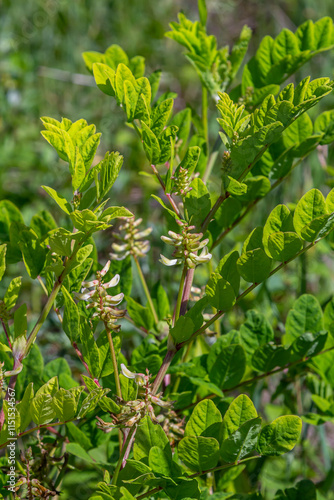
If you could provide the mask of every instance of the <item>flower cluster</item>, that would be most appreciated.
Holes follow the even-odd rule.
[[[110,268],[110,262],[109,260],[102,270],[97,272],[95,280],[84,282],[82,283],[83,287],[80,293],[74,293],[75,298],[89,303],[86,306],[87,309],[96,309],[92,316],[93,318],[97,317],[103,321],[109,329],[118,332],[122,326],[115,324],[119,319],[125,316],[126,311],[117,309],[113,306],[120,304],[124,297],[124,293],[120,293],[114,296],[108,295],[107,290],[112,287],[116,286],[119,281],[120,277],[117,273],[112,280],[104,284],[102,280]]]
[[[173,193],[180,196],[185,197],[187,193],[191,191],[192,189],[190,186],[191,182],[191,178],[189,176],[187,168],[179,167],[176,171],[172,177],[173,181],[174,181],[172,193]]]
[[[102,419],[98,418],[98,427],[106,432],[110,432],[114,427],[125,428],[129,428],[138,423],[147,415],[149,416],[153,423],[159,423],[154,412],[153,405],[157,405],[162,408],[170,408],[173,404],[173,402],[166,402],[160,399],[161,394],[153,395],[151,391],[150,376],[148,369],[146,375],[139,373],[134,373],[127,369],[125,365],[121,363],[121,370],[123,375],[128,378],[134,380],[138,387],[138,399],[126,402],[118,401],[121,405],[121,410],[119,414],[113,416],[113,423],[104,422]]]
[[[204,234],[200,233],[190,233],[196,226],[190,226],[187,224],[180,221],[176,221],[182,228],[181,233],[179,234],[172,231],[168,231],[169,237],[161,235],[161,239],[166,243],[175,247],[175,250],[173,254],[174,259],[169,259],[162,255],[161,256],[160,262],[167,266],[172,266],[180,264],[184,261],[189,268],[195,268],[197,264],[208,262],[212,256],[208,251],[207,244],[210,240],[208,239],[201,240]],[[198,250],[202,250],[200,254],[198,256]]]
[[[122,242],[121,244],[115,243],[112,244],[112,248],[115,253],[110,253],[110,257],[113,259],[120,260],[125,259],[129,254],[138,257],[144,257],[150,248],[149,241],[142,239],[146,237],[152,232],[152,228],[150,227],[140,232],[137,228],[142,222],[142,218],[136,219],[133,217],[129,218],[126,218],[126,222],[119,227],[119,230],[125,232],[124,236],[114,233],[115,238]]]

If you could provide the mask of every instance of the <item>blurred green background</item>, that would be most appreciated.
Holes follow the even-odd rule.
[[[201,90],[196,73],[186,61],[178,44],[164,37],[169,21],[175,21],[181,9],[192,21],[198,18],[196,1],[188,0],[0,0],[1,25],[0,30],[0,199],[10,199],[21,209],[27,225],[34,212],[47,207],[61,223],[59,213],[40,186],[46,184],[65,194],[70,189],[66,167],[40,135],[40,116],[66,117],[74,121],[82,117],[103,133],[98,155],[103,156],[106,150],[119,150],[124,156],[124,166],[113,190],[112,204],[123,203],[138,216],[147,216],[152,210],[150,195],[158,186],[138,173],[149,167],[134,133],[124,125],[124,113],[114,102],[98,90],[91,75],[86,71],[81,52],[94,50],[104,52],[109,45],[117,43],[132,57],[137,54],[146,57],[147,74],[159,68],[163,70],[161,92],[170,90],[177,93],[176,109],[182,109],[188,102],[200,113]],[[260,40],[267,34],[275,37],[284,26],[294,31],[298,25],[308,19],[316,20],[327,15],[334,17],[334,0],[295,0],[270,2],[266,0],[207,0],[209,14],[208,31],[217,36],[219,46],[232,45],[245,23],[254,31],[247,58],[254,53]],[[323,305],[334,295],[334,260],[328,243],[320,243],[316,249],[264,284],[249,298],[245,308],[251,307],[257,299],[257,305],[271,318],[278,329],[294,299],[305,291],[316,294]],[[291,176],[286,185],[276,190],[270,200],[261,202],[257,211],[244,221],[249,230],[262,223],[274,205],[297,200],[308,188],[319,187],[325,194],[334,184],[333,171],[328,166],[334,165],[334,152],[331,146],[328,151],[316,152]],[[329,429],[327,434],[311,434],[310,454],[315,460],[317,451],[321,447],[323,458],[316,464],[302,458],[293,462],[287,474],[285,457],[269,462],[261,477],[262,485],[269,495],[279,487],[286,486],[298,476],[322,478],[322,467],[330,468],[330,449],[334,433]],[[326,53],[314,59],[295,77],[297,81],[310,73],[314,79],[320,76],[333,77],[334,53]],[[84,473],[85,481],[79,471],[71,474],[64,484],[70,499],[75,484],[76,498],[88,498],[91,480],[94,485],[98,476],[92,470]],[[46,361],[67,352],[50,317],[48,332],[41,342]],[[42,293],[38,287],[27,284],[32,313],[38,313]],[[211,144],[215,139],[218,128],[215,119],[215,105],[211,102]],[[237,229],[226,242],[227,247],[244,238],[245,230]],[[237,327],[243,319],[231,313],[225,327]],[[316,108],[316,113],[334,106],[332,95]],[[157,224],[159,230],[154,233],[155,243],[159,244],[160,211],[153,215],[153,224]],[[106,256],[110,244],[104,236],[98,247]],[[161,272],[154,253],[152,262],[155,276]],[[219,190],[219,167],[217,163],[213,180]],[[275,412],[275,405],[267,405],[270,411]],[[259,477],[254,469],[254,485]]]

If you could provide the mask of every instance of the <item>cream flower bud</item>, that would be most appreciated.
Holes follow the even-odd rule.
[[[167,266],[171,266],[178,265],[182,263],[182,259],[169,259],[164,256],[161,253],[160,256],[160,262],[165,265]]]

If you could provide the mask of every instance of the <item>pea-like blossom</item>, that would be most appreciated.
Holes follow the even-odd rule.
[[[135,217],[130,218],[126,218],[126,222],[119,227],[119,230],[126,234],[115,233],[114,236],[121,243],[113,242],[112,247],[113,253],[109,253],[111,258],[117,260],[122,260],[129,255],[132,255],[136,257],[144,257],[150,249],[149,241],[144,239],[151,234],[153,228],[149,227],[139,232],[138,227],[142,221],[141,217],[135,221]]]

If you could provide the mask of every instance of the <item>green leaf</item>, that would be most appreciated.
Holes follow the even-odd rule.
[[[22,253],[23,259],[27,270],[30,277],[34,280],[40,274],[43,269],[45,261],[46,256],[46,252],[45,248],[40,245],[39,240],[36,234],[33,230],[22,224],[16,222],[12,222],[12,229],[16,232],[18,239],[18,244]]]
[[[82,328],[80,333],[80,337],[82,345],[82,353],[91,373],[95,378],[99,378],[101,367],[101,356],[92,332],[88,327],[86,329]]]
[[[268,248],[270,255],[272,258],[281,262],[285,262],[292,258],[302,249],[303,245],[302,240],[295,233],[291,232],[278,232],[270,235],[268,241]]]
[[[64,298],[65,305],[63,319],[63,323],[62,325],[65,332],[69,338],[72,343],[76,341],[80,338],[80,316],[78,307],[75,303],[73,299],[66,288],[62,286],[62,291]]]
[[[192,334],[202,326],[203,322],[203,317],[201,313],[207,304],[208,300],[205,295],[202,299],[198,300],[192,308],[183,316],[179,317],[173,328],[170,330],[170,334],[172,337],[175,343],[180,343],[189,340]]]
[[[190,223],[196,226],[199,225],[204,220],[205,216],[209,211],[211,207],[210,195],[207,188],[201,179],[195,178],[191,184],[192,189],[187,195],[185,199],[185,209],[188,216]]]
[[[268,456],[279,456],[293,449],[297,442],[300,436],[302,427],[302,420],[297,416],[289,415],[279,417],[262,429],[258,439],[257,450],[261,455]]]
[[[225,190],[232,195],[239,196],[237,195],[242,195],[246,193],[248,188],[247,184],[238,182],[237,180],[229,176],[227,176],[227,180],[223,179]]]
[[[14,315],[14,338],[16,339],[22,336],[25,336],[27,331],[27,305],[23,303],[20,307],[15,310]]]
[[[313,334],[308,332],[303,334],[295,339],[291,346],[291,354],[292,360],[302,359],[303,358],[313,356],[320,352],[324,349],[328,335],[328,332],[320,332]]]
[[[246,314],[246,320],[242,326],[241,324],[240,331],[241,343],[245,350],[248,355],[252,355],[252,354],[258,347],[271,341],[274,339],[274,334],[272,326],[262,313],[260,313],[255,310],[249,310]]]
[[[151,422],[150,418],[146,416],[141,420],[141,424],[138,428],[136,435],[136,439],[134,445],[134,458],[137,460],[141,460],[144,458],[149,456],[150,449],[157,446],[171,457],[171,450],[168,439],[161,426],[160,425],[156,425]]]
[[[235,295],[234,290],[231,284],[223,278],[222,279],[221,275],[215,272],[211,275],[206,287],[205,291],[208,298],[209,303],[214,307],[219,310],[229,310],[235,303],[236,298]]]
[[[231,388],[240,382],[244,374],[246,367],[246,356],[243,347],[239,345],[231,345],[221,350],[220,354],[217,357],[209,373],[209,377],[212,382],[223,390]]]
[[[117,218],[125,218],[134,217],[133,213],[124,207],[110,207],[105,210],[104,210],[102,214],[99,218],[101,221],[109,223],[109,221],[114,219]]]
[[[196,405],[186,426],[184,436],[194,436],[215,437],[219,433],[219,429],[222,421],[221,415],[219,411],[211,400],[204,400]]]
[[[42,425],[51,422],[56,416],[52,403],[52,397],[50,393],[42,393],[35,396],[31,403],[31,417],[34,422],[38,425]]]
[[[138,97],[138,95],[133,84],[128,80],[127,79],[124,83],[124,95],[125,109],[127,116],[127,121],[130,122],[134,120]]]
[[[278,232],[291,232],[293,229],[292,217],[289,209],[284,205],[280,204],[273,209],[268,217],[263,229],[263,246],[267,254],[271,257],[268,245],[269,236]]]
[[[240,274],[247,282],[256,283],[260,283],[269,277],[272,263],[272,261],[261,248],[259,248],[254,250],[248,251],[239,257],[237,263],[237,267]]]
[[[217,465],[219,458],[219,443],[215,438],[199,436],[200,437],[187,436],[181,440],[178,446],[178,457],[187,467],[194,471],[201,472],[212,468]]]
[[[47,186],[42,186],[42,187],[51,197],[65,213],[69,214],[72,212],[72,208],[69,202],[61,195],[54,190],[54,189]]]
[[[44,367],[43,374],[43,379],[46,383],[50,378],[56,377],[60,378],[62,374],[63,375],[66,375],[71,376],[71,370],[66,359],[62,358],[57,358],[47,363],[48,364]]]
[[[60,421],[67,421],[71,419],[75,416],[77,408],[77,401],[72,391],[61,388],[54,396],[52,400],[52,406],[55,413],[57,417]]]
[[[0,239],[3,241],[9,241],[10,239],[9,234],[10,236],[10,227],[12,222],[18,222],[22,224],[24,223],[20,210],[9,200],[0,200]]]
[[[81,447],[79,443],[67,443],[66,446],[66,451],[70,454],[75,456],[95,466],[96,466],[96,461]]]
[[[88,436],[77,426],[72,422],[68,422],[66,425],[67,430],[69,435],[69,440],[72,441],[79,443],[80,441],[81,446],[87,451],[93,447],[92,443]]]
[[[127,296],[126,298],[127,304],[127,310],[129,315],[136,325],[143,327],[148,330],[152,329],[154,325],[154,319],[151,311],[149,307],[144,307],[133,299]]]
[[[3,276],[6,269],[6,255],[7,245],[5,244],[1,245],[0,246],[0,281],[1,281]]]
[[[33,383],[31,381],[27,386],[25,390],[24,394],[21,400],[22,401],[15,406],[20,415],[20,432],[23,432],[27,428],[31,421],[31,403],[34,397]]]
[[[103,64],[99,62],[95,62],[92,66],[92,70],[94,75],[95,81],[99,89],[104,93],[110,96],[115,96],[115,72],[109,65]]]
[[[228,463],[232,463],[237,462],[250,453],[255,449],[258,437],[261,427],[261,418],[257,417],[244,423],[227,438],[223,442],[220,451],[221,458]]]
[[[231,402],[224,416],[223,423],[223,438],[225,439],[232,434],[238,429],[246,422],[253,419],[253,420],[258,417],[257,412],[252,401],[247,395],[241,394]]]
[[[224,256],[220,261],[215,271],[215,272],[220,274],[220,276],[230,283],[233,288],[235,295],[237,296],[239,292],[240,282],[240,275],[237,269],[237,261],[239,257],[239,253],[235,250],[234,250]]]
[[[254,351],[251,361],[252,365],[256,370],[264,372],[270,371],[278,366],[282,367],[288,363],[289,363],[291,359],[290,350],[272,343],[268,343],[259,347]]]
[[[293,307],[288,314],[285,327],[285,334],[283,338],[283,343],[288,344],[292,343],[299,336],[307,332],[316,333],[324,329],[323,316],[321,307],[318,301],[314,296],[307,294],[303,294],[294,302]]]
[[[282,490],[278,490],[275,495],[274,500],[297,500],[301,499],[306,500],[317,500],[317,492],[316,487],[309,479],[304,479],[300,481],[293,487],[285,489],[284,492]]]
[[[172,464],[173,464],[170,454],[164,452],[161,448],[157,446],[153,446],[149,452],[149,458],[148,462],[151,469],[156,473],[164,476],[169,477],[173,476]]]
[[[190,108],[185,108],[179,112],[174,115],[170,123],[178,127],[177,138],[177,144],[180,145],[181,151],[185,147],[187,140],[189,136],[191,125],[191,112]],[[185,167],[190,171],[194,171],[189,167]],[[200,152],[199,150],[198,156]],[[191,149],[193,148],[188,148]]]
[[[322,136],[319,144],[325,145],[330,144],[334,139],[334,110],[329,110],[331,111],[326,111],[320,114],[316,119],[314,125],[314,133]]]
[[[310,189],[301,199],[298,203],[294,213],[293,221],[294,227],[299,236],[303,239],[310,242],[314,241],[317,237],[319,233],[327,223],[328,217],[325,199],[322,194],[318,189]]]

